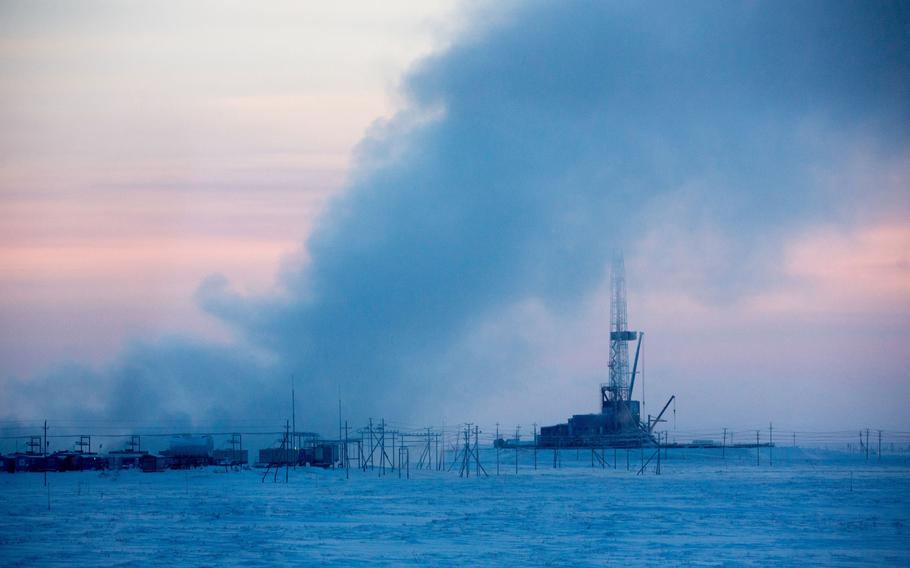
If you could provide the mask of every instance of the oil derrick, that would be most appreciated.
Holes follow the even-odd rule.
[[[611,310],[610,333],[609,382],[601,385],[602,411],[606,410],[608,406],[613,407],[622,402],[631,400],[629,356],[628,341],[635,341],[638,337],[638,332],[628,330],[628,316],[626,296],[624,261],[622,254],[618,252],[613,259],[611,271]]]
[[[632,399],[643,333],[629,330],[624,261],[622,254],[617,252],[613,258],[611,270],[611,304],[609,378],[608,383],[601,385],[601,414],[610,416],[614,433],[639,439],[638,431],[642,430],[640,426],[640,407],[638,402]],[[629,346],[630,341],[637,341],[634,361],[630,371]]]
[[[639,363],[643,333],[629,330],[624,261],[621,253],[616,253],[612,262],[610,279],[611,295],[610,318],[610,348],[608,364],[608,381],[600,385],[600,412],[596,414],[575,414],[565,423],[541,428],[540,433],[536,438],[536,445],[542,447],[637,447],[655,445],[656,441],[651,434],[651,425],[642,424],[640,402],[633,399],[636,376],[640,374]],[[630,366],[630,342],[635,342],[635,353]]]

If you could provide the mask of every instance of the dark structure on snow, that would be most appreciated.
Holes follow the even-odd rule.
[[[600,385],[600,413],[573,415],[566,423],[542,427],[535,441],[538,447],[636,447],[657,445],[657,441],[652,434],[652,429],[660,420],[673,398],[669,400],[658,417],[645,423],[641,421],[639,401],[632,399],[636,378],[639,374],[639,360],[643,333],[629,330],[625,288],[624,263],[622,256],[618,255],[614,258],[611,273],[611,311],[609,381]],[[633,341],[635,345],[634,359],[630,368],[629,345]],[[503,441],[497,441],[502,446],[509,444]]]

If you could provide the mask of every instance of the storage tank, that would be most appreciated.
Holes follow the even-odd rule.
[[[175,457],[212,457],[214,444],[211,436],[200,436],[184,435],[170,438],[168,455]]]

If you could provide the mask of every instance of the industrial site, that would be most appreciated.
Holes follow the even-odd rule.
[[[238,1],[0,0],[0,566],[296,567],[301,566],[524,566],[910,567],[910,0],[426,0]]]
[[[761,429],[687,433],[675,430],[675,407],[673,423],[668,426],[667,414],[676,397],[672,395],[654,416],[641,417],[640,402],[634,399],[636,379],[644,373],[639,366],[645,332],[630,330],[623,255],[616,254],[611,267],[610,344],[605,369],[608,380],[600,384],[600,413],[572,415],[566,423],[536,427],[523,440],[518,426],[512,436],[503,429],[469,423],[451,427],[406,428],[370,418],[366,424],[353,425],[339,414],[337,437],[297,430],[294,387],[290,392],[291,410],[282,430],[220,433],[211,432],[95,435],[87,434],[48,433],[46,420],[42,434],[0,436],[5,448],[15,444],[18,450],[0,454],[1,471],[12,473],[38,473],[135,469],[147,473],[210,467],[222,468],[226,471],[254,468],[262,471],[262,480],[278,481],[280,471],[287,478],[289,468],[306,467],[343,470],[348,478],[352,469],[409,477],[411,469],[456,472],[462,477],[488,476],[491,468],[500,473],[503,454],[509,456],[517,474],[524,454],[537,470],[538,458],[558,469],[567,453],[577,460],[589,455],[591,467],[618,469],[621,461],[628,472],[660,474],[671,452],[685,455],[689,449],[718,454],[724,460],[728,451],[751,450],[756,466],[773,465],[775,447],[788,448],[790,456],[798,447],[839,451],[863,456],[865,461],[880,462],[884,454],[910,459],[910,433],[865,428],[856,432],[797,432],[775,429],[772,423]],[[114,446],[119,442],[124,446],[101,453],[101,445]],[[272,438],[268,447],[255,447],[261,440]],[[60,450],[59,445],[72,440],[72,447]]]
[[[611,271],[610,342],[599,394],[600,413],[575,414],[564,423],[521,430],[473,423],[417,428],[375,418],[354,426],[340,414],[337,437],[298,430],[292,386],[290,416],[274,431],[77,435],[54,433],[54,421],[43,422],[41,434],[2,436],[2,444],[23,449],[1,455],[0,494],[0,554],[8,564],[109,563],[170,564],[172,551],[180,549],[181,562],[194,565],[353,562],[384,565],[462,563],[470,560],[491,566],[537,565],[664,564],[678,561],[678,539],[714,543],[691,547],[685,561],[693,564],[740,563],[753,557],[762,564],[865,564],[905,565],[910,559],[906,544],[910,498],[910,432],[875,430],[820,432],[790,431],[773,426],[752,430],[678,431],[673,394],[655,414],[642,416],[635,388],[642,376],[643,331],[630,329],[623,256],[615,256]],[[6,433],[28,426],[6,425]]]

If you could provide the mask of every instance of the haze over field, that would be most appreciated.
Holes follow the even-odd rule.
[[[298,408],[307,428],[333,431],[339,390],[352,420],[385,415],[419,426],[446,418],[509,423],[554,422],[595,408],[608,353],[608,265],[613,249],[625,250],[631,327],[644,330],[646,411],[677,393],[680,423],[690,427],[765,424],[826,430],[869,426],[907,430],[905,403],[910,397],[910,129],[910,10],[891,2],[514,3],[400,6],[386,14],[315,13],[279,2],[262,11],[191,3],[166,14],[141,4],[99,4],[77,10],[22,2],[0,7],[0,220],[0,417],[217,425],[268,419],[284,423],[290,374],[297,376]]]

